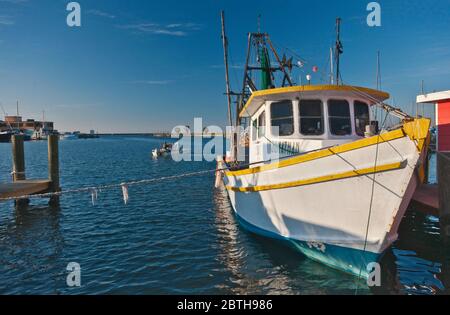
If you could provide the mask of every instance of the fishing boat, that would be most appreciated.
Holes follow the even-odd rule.
[[[11,131],[2,131],[4,132],[0,132],[0,143],[9,143],[11,140],[11,138],[13,134]]]
[[[0,132],[0,143],[7,143],[11,142],[12,136],[15,135],[22,135],[24,141],[30,141],[31,139],[31,137],[26,133],[16,129],[13,129],[11,130]]]
[[[279,56],[267,33],[249,33],[247,57],[242,93],[232,93],[227,79],[229,122],[237,126],[247,122],[249,144],[247,161],[237,161],[239,153],[237,135],[233,136],[233,149],[230,156],[218,158],[218,174],[222,179],[237,218],[243,227],[254,233],[284,242],[313,260],[362,278],[369,278],[372,264],[379,262],[383,254],[398,238],[398,228],[417,186],[424,180],[424,168],[430,137],[430,120],[411,117],[399,109],[386,104],[389,94],[380,90],[342,84],[338,58],[343,51],[339,35],[340,19],[337,23],[337,42],[331,60],[336,67],[336,78],[332,75],[328,84],[295,84],[291,75],[293,60]],[[399,119],[399,124],[391,127],[381,126],[375,118],[376,107]],[[231,95],[239,95],[235,122],[231,117]],[[257,89],[252,71],[260,71],[261,88]],[[227,41],[223,22],[223,34],[227,70]],[[257,55],[257,66],[251,64],[251,55]],[[275,66],[271,61],[271,56],[277,61]]]

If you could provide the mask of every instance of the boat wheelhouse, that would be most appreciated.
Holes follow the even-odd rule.
[[[371,89],[349,86],[323,85],[307,85],[265,90],[255,92],[241,111],[240,118],[248,118],[251,124],[249,139],[250,143],[249,162],[254,163],[269,160],[273,154],[277,154],[281,157],[320,149],[358,140],[376,132],[377,127],[370,107],[389,98],[389,94]]]

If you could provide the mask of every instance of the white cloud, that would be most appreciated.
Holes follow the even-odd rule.
[[[116,17],[116,16],[103,11],[98,10],[94,9],[92,9],[87,11],[88,14],[94,15],[111,19],[115,19]]]
[[[0,25],[8,26],[10,25],[14,25],[15,23],[13,19],[9,16],[0,15]],[[5,0],[1,0],[3,1]]]
[[[134,24],[124,25],[118,26],[119,28],[132,30],[137,32],[146,34],[163,35],[181,37],[189,35],[190,32],[201,30],[201,26],[199,24],[191,23],[173,23],[164,25],[156,23],[141,23],[139,24]]]
[[[134,81],[131,83],[137,84],[154,85],[165,85],[170,84],[174,82],[173,80],[137,80],[139,81]]]

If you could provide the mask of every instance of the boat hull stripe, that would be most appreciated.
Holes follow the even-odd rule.
[[[295,187],[315,184],[337,180],[351,178],[356,177],[389,171],[399,169],[406,167],[408,161],[404,160],[405,161],[400,162],[382,165],[374,167],[348,171],[346,172],[322,176],[314,178],[306,179],[290,182],[277,184],[258,186],[240,187],[226,186],[227,190],[231,190],[237,192],[255,192],[273,190],[289,188]]]
[[[248,175],[285,167],[307,162],[343,153],[378,144],[402,138],[406,136],[402,129],[398,129],[385,134],[348,143],[331,148],[326,149],[294,157],[258,167],[235,171],[229,171],[225,172],[225,176],[237,176]]]

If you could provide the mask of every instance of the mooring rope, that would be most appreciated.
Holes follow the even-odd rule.
[[[122,189],[124,196],[127,195],[128,187],[133,186],[141,185],[150,184],[158,182],[181,178],[190,177],[228,170],[228,169],[218,170],[217,169],[211,170],[206,170],[178,175],[169,176],[157,178],[147,179],[127,182],[112,184],[96,186],[85,187],[74,189],[70,189],[62,191],[55,192],[51,192],[39,194],[26,195],[4,198],[0,198],[0,202],[11,201],[22,199],[26,199],[43,198],[66,195],[66,194],[87,193],[91,193],[91,194],[95,192],[120,188]]]

